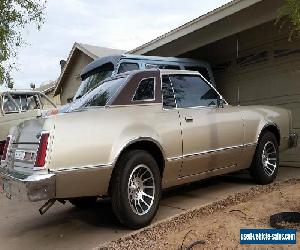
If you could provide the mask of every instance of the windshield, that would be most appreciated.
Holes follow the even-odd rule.
[[[111,76],[113,71],[111,70],[108,70],[104,71],[100,71],[91,75],[88,77],[83,81],[82,82],[74,97],[74,100],[78,99],[85,95],[85,94],[99,85],[102,81]]]
[[[71,105],[67,112],[71,112],[75,110],[79,110],[88,107],[97,107],[105,106],[108,102],[114,95],[122,84],[126,81],[126,77],[120,77],[122,78],[112,79],[114,80],[105,81],[99,86],[84,96],[80,99],[79,99]]]

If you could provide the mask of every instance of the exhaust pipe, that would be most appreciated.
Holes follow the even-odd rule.
[[[46,213],[54,204],[56,201],[56,199],[51,199],[47,201],[39,210],[40,214],[42,215]]]

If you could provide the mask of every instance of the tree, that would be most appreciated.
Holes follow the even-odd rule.
[[[11,71],[17,68],[16,64],[14,60],[17,56],[19,47],[26,44],[22,36],[22,29],[33,23],[39,31],[44,21],[44,15],[43,15],[46,3],[46,0],[0,0],[0,85],[5,84],[11,89],[13,85],[13,80],[11,76]]]
[[[285,0],[285,4],[278,10],[278,16],[276,21],[275,24],[279,24],[280,28],[280,30],[287,25],[288,27],[289,32],[289,36],[288,40],[290,41],[294,38],[299,38],[300,36],[300,0]]]

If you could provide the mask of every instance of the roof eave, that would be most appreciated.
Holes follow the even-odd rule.
[[[191,33],[219,20],[220,20],[237,12],[247,8],[259,2],[264,0],[234,0],[230,2],[191,21],[186,23],[181,26],[166,33],[156,38],[151,41],[140,46],[127,53],[134,54],[144,54],[157,48],[173,41],[179,38]]]

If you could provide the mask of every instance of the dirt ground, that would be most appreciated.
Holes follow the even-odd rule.
[[[204,241],[191,249],[227,249],[280,248],[299,249],[300,244],[294,245],[239,245],[239,232],[240,228],[270,228],[269,223],[269,218],[272,214],[285,211],[300,211],[300,180],[292,180],[278,184],[273,184],[266,186],[256,186],[247,192],[238,194],[204,207],[195,209],[188,213],[184,213],[165,222],[158,224],[153,227],[111,243],[105,246],[99,247],[99,249],[107,248],[122,249],[186,249],[191,244],[196,241]],[[299,234],[297,236],[297,243],[300,239]]]

